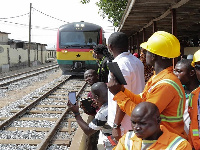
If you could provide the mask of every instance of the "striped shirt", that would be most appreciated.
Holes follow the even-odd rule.
[[[111,135],[112,131],[112,128],[107,124],[108,108],[108,103],[106,103],[102,105],[99,110],[95,116],[95,118],[89,123],[89,127],[95,130],[101,130],[103,134],[107,136]]]

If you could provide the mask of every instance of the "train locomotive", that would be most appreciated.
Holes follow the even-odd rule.
[[[58,30],[57,37],[57,48],[56,52],[57,56],[57,61],[62,71],[63,76],[64,75],[82,75],[85,71],[87,69],[97,69],[97,64],[96,60],[93,56],[93,47],[97,45],[98,44],[105,44],[105,40],[103,34],[103,28],[98,25],[86,22],[80,21],[82,22],[77,22],[69,23],[60,27]]]

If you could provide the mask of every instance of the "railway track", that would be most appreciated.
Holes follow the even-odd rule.
[[[28,98],[23,102],[8,112],[6,116],[0,116],[0,133],[1,131],[0,140],[0,149],[6,148],[7,149],[35,149],[39,150],[52,149],[68,149],[73,138],[74,132],[78,126],[75,119],[72,114],[68,112],[67,103],[67,96],[69,91],[77,91],[77,100],[81,97],[86,97],[87,92],[83,94],[82,91],[87,90],[85,82],[83,79],[74,78],[71,76],[63,76],[58,79],[42,90],[36,95],[34,95]]]
[[[43,67],[29,71],[24,72],[16,74],[10,76],[6,76],[2,78],[0,78],[0,88],[7,88],[4,86],[6,86],[12,83],[16,82],[20,80],[23,80],[29,77],[35,76],[48,71],[58,68],[59,67],[56,63],[56,65],[51,65]]]

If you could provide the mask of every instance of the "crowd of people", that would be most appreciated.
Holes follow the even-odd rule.
[[[94,56],[99,62],[99,66],[98,70],[87,70],[84,75],[85,80],[91,87],[91,91],[88,95],[93,101],[94,105],[90,105],[95,108],[95,114],[89,114],[95,117],[88,125],[82,118],[79,112],[79,106],[68,103],[69,108],[74,114],[77,122],[86,135],[90,135],[100,130],[98,145],[98,150],[103,144],[103,149],[110,150],[151,150],[169,149],[172,150],[200,150],[200,61],[200,49],[187,59],[182,59],[176,63],[173,69],[173,59],[180,56],[180,41],[173,35],[164,31],[157,31],[148,40],[140,45],[142,53],[142,59],[145,59],[145,64],[140,60],[136,54],[131,54],[128,50],[128,37],[123,32],[115,32],[109,37],[107,46],[99,44],[94,49]],[[127,85],[121,85],[115,75],[109,71],[107,62],[117,62],[118,65],[126,81]],[[88,111],[84,109],[86,113]]]

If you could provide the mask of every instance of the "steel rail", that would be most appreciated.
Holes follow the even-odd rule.
[[[55,86],[51,89],[49,90],[41,96],[38,98],[33,102],[28,105],[14,115],[7,119],[8,120],[3,121],[2,125],[1,123],[0,126],[0,130],[5,128],[15,120],[19,118],[25,114],[26,113],[30,111],[31,109],[32,108],[38,104],[38,102],[39,102],[43,99],[47,97],[49,95],[56,89],[63,84],[68,80],[71,79],[72,76],[66,76],[66,78],[65,78]]]
[[[18,76],[29,73],[35,71],[40,70],[46,68],[47,68],[55,66],[60,67],[56,64],[52,65],[42,67],[28,71],[14,74],[14,75],[7,76],[0,78],[0,81],[4,80]]]
[[[43,150],[47,149],[47,148],[52,140],[54,136],[56,133],[57,132],[58,132],[60,128],[59,127],[64,119],[66,115],[68,112],[68,107],[62,114],[60,118],[57,120],[55,124],[50,130],[46,136],[39,145],[37,149],[35,150]],[[78,99],[81,93],[85,87],[86,85],[86,81],[85,83],[80,89],[77,94],[76,98]]]
[[[39,71],[25,76],[17,78],[18,79],[14,79],[10,81],[4,83],[0,83],[0,87],[13,83],[23,79],[27,79],[26,78],[34,76],[47,71],[57,68],[59,66],[52,66],[54,67],[50,67],[50,68]]]

